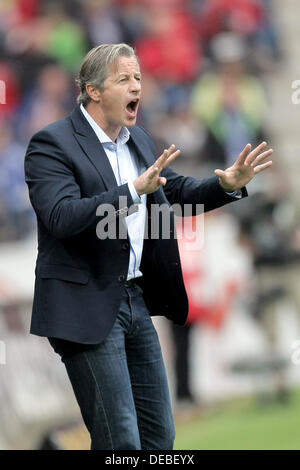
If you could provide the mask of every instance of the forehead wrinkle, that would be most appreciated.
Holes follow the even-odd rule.
[[[139,63],[133,58],[122,57],[117,60],[109,65],[111,67],[109,67],[112,72],[116,74],[127,73],[131,73],[133,69],[135,74],[136,73],[140,73],[140,70]],[[123,60],[122,59],[126,59],[126,62]],[[122,69],[120,72],[120,68]]]
[[[131,72],[129,72],[125,71],[127,72],[123,71],[125,72],[121,72],[116,76],[121,77],[122,75],[129,76],[133,73]],[[141,73],[136,71],[137,72],[133,72],[134,76],[135,75],[141,76]]]

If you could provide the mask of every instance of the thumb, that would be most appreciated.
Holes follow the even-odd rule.
[[[216,169],[215,171],[214,169],[214,173],[219,177],[224,177],[225,173],[224,171],[220,169]]]
[[[165,177],[159,177],[159,184],[163,186],[165,186],[165,185],[167,181]]]

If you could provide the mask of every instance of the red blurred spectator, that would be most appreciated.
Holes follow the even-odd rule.
[[[34,17],[37,16],[39,9],[40,0],[17,0],[17,5],[18,13],[20,17],[20,19],[25,21]]]
[[[39,9],[40,0],[12,0],[3,3],[5,4],[0,6],[0,30],[9,32],[12,27],[26,22],[37,16]]]
[[[145,7],[157,7],[161,9],[166,8],[171,9],[173,10],[178,8],[183,9],[183,8],[188,9],[189,0],[115,0],[115,3],[119,4],[124,8],[125,8],[130,5],[137,4],[141,5]]]
[[[143,3],[147,8],[156,7],[160,9],[167,9],[172,10],[183,9],[188,10],[189,4],[189,0],[142,0],[141,3]]]
[[[228,273],[220,261],[216,273],[213,259],[209,252],[211,244],[209,241],[210,231],[215,229],[213,223],[215,215],[207,214],[195,217],[182,219],[177,225],[177,234],[183,274],[185,284],[189,300],[189,311],[187,323],[200,323],[205,324],[217,329],[221,328],[224,324],[231,310],[233,302],[242,286],[243,281],[237,277],[232,268],[228,268]],[[204,240],[204,219],[205,221],[205,238]],[[212,224],[210,228],[210,220],[212,220]],[[226,243],[224,238],[224,248]],[[229,255],[224,255],[225,259]]]
[[[230,31],[247,36],[254,34],[259,30],[265,19],[265,9],[261,0],[208,0],[205,5],[201,17],[201,21],[199,27],[199,33],[204,42],[209,42],[212,37],[221,32],[226,31]]]
[[[186,11],[177,11],[177,12],[152,8],[149,13],[149,34],[137,42],[136,46],[142,69],[154,77],[164,81],[169,81],[172,83],[183,83],[195,79],[201,67],[202,59],[197,40],[195,23],[191,15]]]
[[[216,249],[215,240],[210,240],[211,236],[215,237],[215,229],[220,224],[214,225],[215,215],[209,214],[193,217],[186,217],[177,221],[177,234],[184,280],[189,300],[189,311],[187,323],[184,327],[171,325],[171,330],[174,346],[174,369],[176,404],[177,409],[183,409],[198,402],[194,395],[191,378],[190,348],[192,339],[191,335],[194,328],[201,324],[218,330],[223,327],[230,312],[234,301],[243,283],[241,275],[233,272],[233,268],[228,261],[228,256],[231,257],[229,239],[218,238],[219,248]],[[215,251],[222,250],[224,257],[222,261]],[[222,231],[227,232],[226,223],[223,218]],[[224,247],[229,248],[228,254],[224,253]],[[206,221],[204,234],[204,220]]]

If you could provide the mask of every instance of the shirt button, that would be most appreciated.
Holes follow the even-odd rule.
[[[119,282],[121,282],[125,281],[125,276],[124,275],[120,275],[118,278]]]

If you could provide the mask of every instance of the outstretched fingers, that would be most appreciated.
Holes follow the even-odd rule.
[[[273,153],[273,149],[270,149],[260,154],[252,161],[251,166],[254,167],[256,166],[271,155]]]
[[[244,164],[246,159],[250,152],[252,147],[250,143],[248,143],[242,151],[239,156],[237,160],[237,163],[240,164]]]
[[[162,166],[166,161],[168,158],[169,154],[168,150],[170,149],[165,149],[162,154],[156,161],[154,165],[156,167],[161,168]]]
[[[271,166],[273,162],[271,160],[263,164],[258,165],[254,167],[254,173],[256,174],[262,171]]]
[[[175,150],[176,147],[173,143],[169,148],[164,150],[163,154],[157,159],[154,165],[154,166],[159,168],[159,171],[161,171],[180,155],[180,150]]]
[[[244,161],[245,165],[247,166],[251,165],[259,154],[266,148],[267,144],[265,141],[260,144],[253,150],[247,155]]]
[[[162,168],[163,169],[167,167],[169,165],[179,156],[180,152],[180,150],[179,149],[174,152],[170,154],[170,155],[167,159]]]

